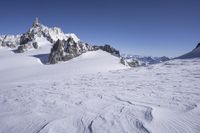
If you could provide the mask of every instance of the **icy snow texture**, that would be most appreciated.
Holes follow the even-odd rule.
[[[119,58],[113,56],[101,50],[84,53],[84,54],[67,62],[63,62],[53,65],[44,65],[40,62],[45,60],[50,49],[50,45],[45,45],[37,50],[33,50],[20,54],[15,54],[5,48],[0,48],[0,72],[1,76],[0,81],[0,133],[134,133],[194,133],[199,133],[200,129],[200,89],[199,85],[200,77],[200,59],[182,60],[174,60],[159,64],[146,67],[141,67],[129,69],[119,63]]]

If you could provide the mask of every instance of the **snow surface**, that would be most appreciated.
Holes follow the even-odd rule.
[[[21,54],[14,54],[10,49],[2,48],[0,50],[0,133],[134,133],[191,133],[199,133],[200,129],[200,88],[199,84],[200,78],[200,59],[180,60],[174,60],[146,67],[128,68],[119,63],[120,59],[100,50],[85,53],[78,57],[66,62],[61,62],[54,65],[45,65],[51,45],[45,44],[37,50],[31,50]]]

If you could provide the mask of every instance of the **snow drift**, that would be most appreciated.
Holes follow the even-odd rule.
[[[44,47],[21,54],[14,54],[11,50],[4,48],[0,50],[0,71],[1,75],[0,82],[0,133],[69,133],[104,133],[108,132],[113,133],[125,133],[129,132],[148,133],[198,133],[200,128],[200,107],[199,109],[200,93],[199,83],[200,75],[200,59],[182,60],[174,60],[158,64],[145,67],[139,67],[130,69],[119,63],[119,58],[114,56],[107,52],[101,50],[88,52],[81,55],[67,62],[60,62],[54,65],[46,65],[42,64],[40,58],[48,52],[50,47],[47,43]]]

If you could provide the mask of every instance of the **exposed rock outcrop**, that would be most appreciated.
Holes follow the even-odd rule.
[[[38,49],[39,46],[37,42],[33,42],[32,44],[35,49]]]
[[[120,63],[126,66],[128,66],[128,64],[125,58],[123,57],[120,58]]]
[[[126,66],[133,67],[138,67],[139,66],[139,62],[136,60],[132,60],[134,59],[130,60],[125,59],[127,58],[121,57],[120,58],[120,63]]]
[[[29,33],[24,33],[20,38],[20,45],[23,45],[28,43],[29,42],[33,41],[33,36],[28,32]]]
[[[16,53],[22,53],[26,51],[27,50],[27,46],[23,44],[19,46],[18,47],[16,50],[13,51]]]
[[[7,37],[7,35],[6,35],[0,39],[1,41],[1,46],[5,47],[6,46],[5,41],[5,40]]]
[[[73,38],[70,37],[66,40],[62,40],[62,41],[58,39],[58,40],[53,46],[51,50],[51,52],[49,58],[49,63],[52,64],[58,63],[60,61],[66,61],[78,56],[85,52],[93,50],[93,47],[92,47],[86,43],[80,42],[76,43]]]
[[[50,64],[54,64],[58,63],[58,62],[63,60],[64,54],[64,45],[63,41],[59,40],[57,40],[57,41],[53,46],[51,50],[51,52],[49,56],[49,62]]]
[[[75,42],[73,38],[71,37],[70,37],[66,40],[59,40],[59,38],[53,46],[50,53],[49,58],[48,60],[49,64],[55,64],[59,62],[60,61],[67,61],[80,55],[83,53],[88,52],[86,51],[102,50],[107,52],[110,53],[115,56],[120,57],[120,52],[114,48],[109,45],[99,46],[92,46],[86,43],[80,42]],[[133,60],[131,61],[127,61],[125,58],[121,57],[120,62],[126,66],[135,67],[139,65],[138,61]]]
[[[127,62],[128,64],[128,66],[133,67],[138,67],[139,66],[139,62],[135,60],[131,60],[133,61]]]
[[[120,52],[114,48],[107,44],[103,46],[93,46],[93,49],[96,50],[100,49],[107,52],[112,54],[113,55],[118,56],[116,57],[120,57]]]
[[[3,47],[16,48],[19,44],[20,39],[20,35],[4,35],[0,36],[0,45]]]
[[[114,48],[107,44],[103,46],[100,46],[100,50],[101,49],[114,55],[120,57],[120,52]]]
[[[72,37],[70,37],[66,40],[58,40],[54,45],[51,50],[51,52],[49,58],[49,62],[50,64],[54,64],[60,61],[66,61],[78,56],[88,51],[98,50],[100,49],[109,53],[110,53],[115,56],[120,57],[120,52],[114,48],[109,45],[99,46],[92,46],[86,43],[80,41],[76,42]]]

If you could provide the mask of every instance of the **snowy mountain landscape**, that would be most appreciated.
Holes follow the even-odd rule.
[[[192,52],[174,59],[170,59],[167,57],[154,57],[134,56],[130,55],[126,56],[120,55],[119,51],[109,45],[92,45],[81,41],[75,34],[71,33],[66,34],[59,28],[50,28],[41,24],[37,18],[30,29],[26,32],[20,35],[1,35],[0,40],[0,133],[199,133],[200,129],[200,88],[199,84],[200,80],[200,56],[199,44]]]

